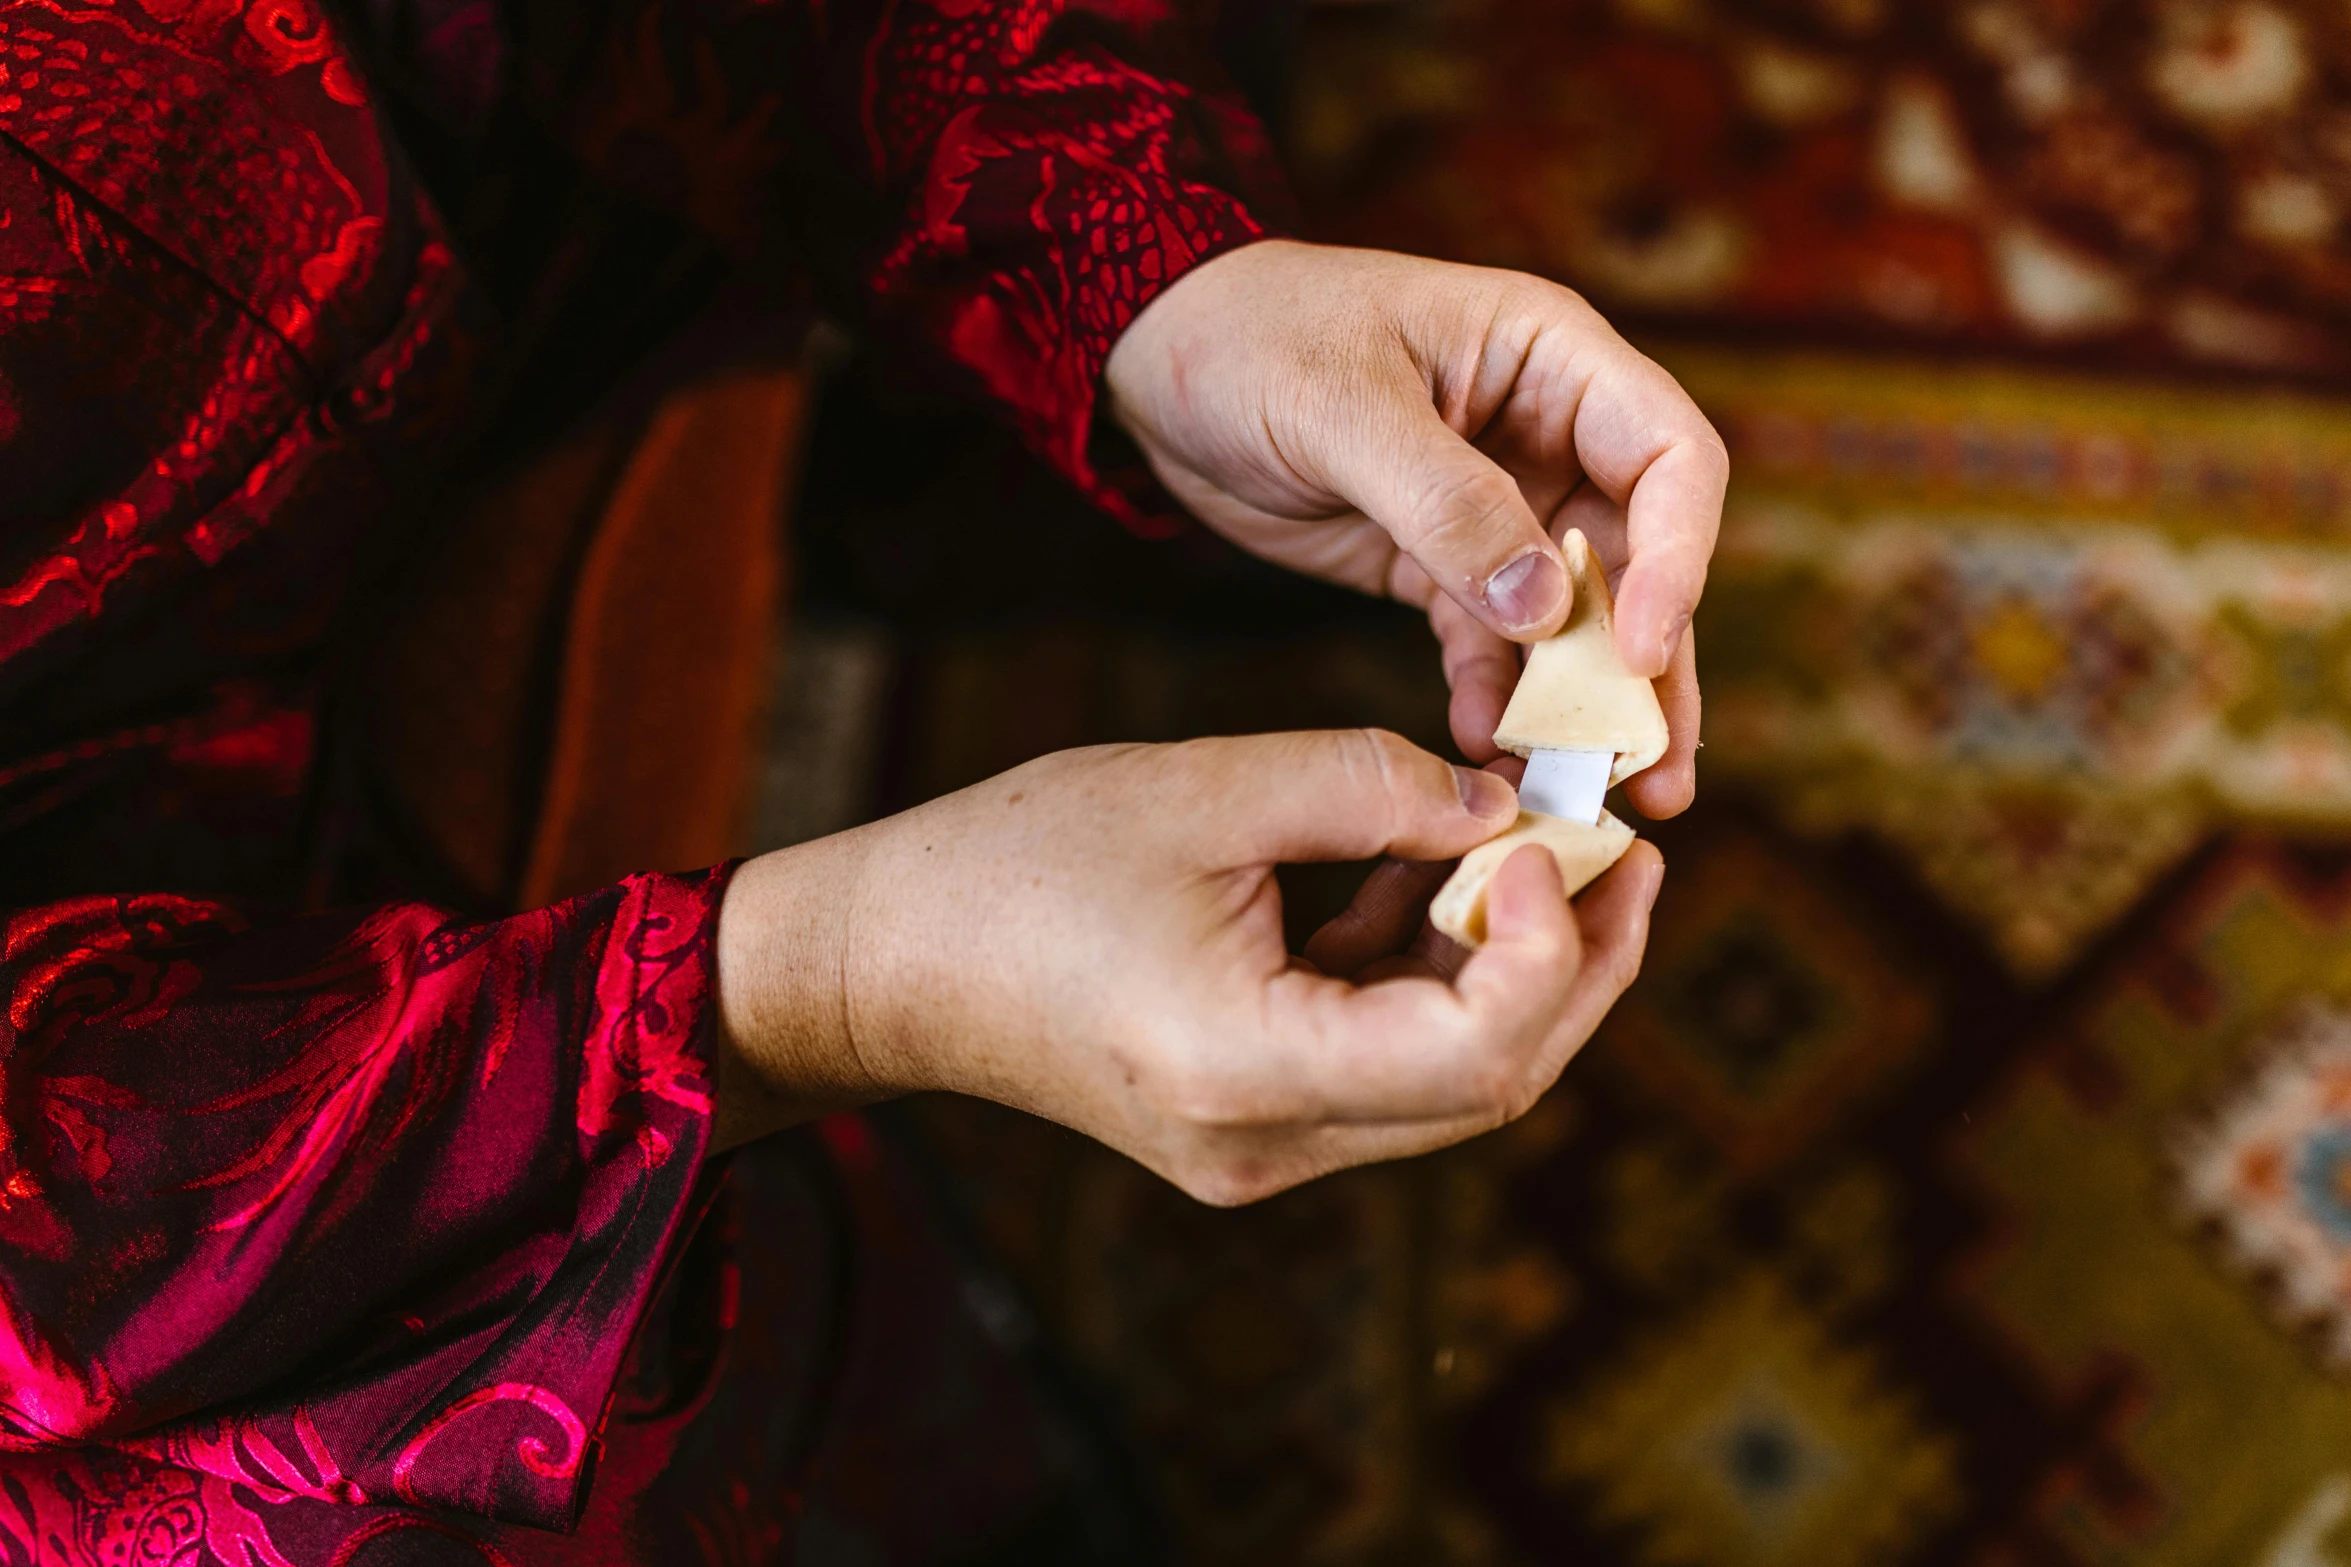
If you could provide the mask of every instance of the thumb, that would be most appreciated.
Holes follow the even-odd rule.
[[[1473,769],[1455,766],[1386,730],[1365,729],[1285,733],[1188,742],[1197,767],[1172,780],[1227,865],[1359,860],[1385,855],[1414,860],[1450,859],[1505,830],[1517,817],[1516,793],[1505,779]]]
[[[1561,556],[1509,474],[1447,424],[1417,381],[1371,400],[1379,411],[1328,457],[1329,486],[1377,523],[1435,583],[1485,625],[1515,641],[1531,641],[1549,634],[1564,622],[1572,593]]]

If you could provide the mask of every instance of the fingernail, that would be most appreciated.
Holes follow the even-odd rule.
[[[1541,550],[1531,550],[1503,566],[1490,577],[1485,588],[1485,600],[1506,629],[1517,630],[1543,623],[1560,608],[1567,590],[1565,574],[1556,559]]]
[[[1516,792],[1507,781],[1492,773],[1456,765],[1454,769],[1463,806],[1474,816],[1483,817],[1496,816],[1507,810],[1515,814],[1517,806]]]
[[[1652,882],[1647,894],[1645,907],[1652,911],[1661,891],[1665,875],[1665,866],[1660,862],[1653,875]]]
[[[1670,667],[1692,617],[1685,611],[1667,628],[1661,639],[1659,665],[1661,671]]]

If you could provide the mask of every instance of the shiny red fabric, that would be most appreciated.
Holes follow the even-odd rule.
[[[183,1471],[206,1501],[210,1530],[263,1529],[239,1499],[429,1503],[550,1525],[571,1517],[589,1440],[672,1240],[690,1218],[711,1123],[705,1033],[720,875],[643,877],[554,908],[495,923],[456,923],[412,905],[254,926],[225,906],[169,894],[81,898],[17,913],[0,932],[8,1011],[0,1040],[0,1256],[7,1270],[0,1320],[0,1450],[34,1458],[0,1461],[35,1516],[0,1522],[31,1531],[64,1475],[89,1494],[92,1460],[57,1466],[54,1450],[96,1443]]]
[[[820,1471],[836,1474],[833,1533],[878,1561],[931,1560],[989,1514],[896,1507],[876,1475],[908,1484],[972,1423],[893,1432],[872,1313],[826,1329],[828,1290],[877,1301],[949,1288],[914,1244],[917,1202],[850,1124],[801,1166],[708,1161],[711,927],[724,874],[648,875],[542,912],[465,922],[420,902],[293,917],[317,849],[321,698],[334,687],[333,634],[356,594],[417,532],[431,477],[482,425],[486,388],[511,379],[498,303],[396,132],[394,108],[463,151],[518,111],[624,192],[647,163],[565,68],[619,37],[691,66],[693,106],[751,175],[714,197],[700,156],[653,194],[747,272],[815,275],[864,320],[925,345],[1074,481],[1121,508],[1090,460],[1094,389],[1116,333],[1182,270],[1262,232],[1236,189],[1261,152],[1245,117],[1146,65],[1173,33],[1159,0],[833,0],[589,10],[617,22],[580,49],[484,0],[359,0],[339,18],[308,0],[20,0],[0,6],[0,904],[0,1157],[0,1562],[293,1564],[405,1559],[758,1561],[788,1557]],[[867,1412],[873,1439],[766,1430],[781,1404]],[[1012,1443],[971,1470],[973,1496],[1017,1494],[1035,1456]],[[907,1329],[942,1355],[986,1336],[909,1309]],[[828,1189],[864,1236],[848,1262],[812,1194]],[[960,1398],[1020,1402],[1001,1368],[962,1377]],[[829,1284],[792,1274],[799,1257],[834,1259]],[[770,1250],[733,1246],[755,1207]],[[850,1354],[820,1374],[817,1337]]]

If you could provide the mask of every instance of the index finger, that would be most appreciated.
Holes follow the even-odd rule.
[[[1275,1040],[1293,1044],[1292,1120],[1317,1122],[1378,1123],[1481,1119],[1488,1126],[1513,1118],[1541,1092],[1630,980],[1661,865],[1652,849],[1638,845],[1576,910],[1570,908],[1549,855],[1523,849],[1503,865],[1489,892],[1489,938],[1449,983],[1434,977],[1395,978],[1359,987],[1299,970],[1277,977],[1268,1017]]]
[[[1579,461],[1590,480],[1626,510],[1630,562],[1616,593],[1616,639],[1628,668],[1651,679],[1664,673],[1701,596],[1719,525],[1729,471],[1727,449],[1692,399],[1664,369],[1629,347],[1611,351],[1577,403],[1576,444]]]
[[[1693,803],[1696,789],[1696,755],[1700,743],[1702,700],[1695,669],[1695,628],[1685,631],[1667,674],[1655,683],[1668,725],[1669,743],[1665,755],[1655,764],[1625,781],[1625,792],[1636,808],[1653,820],[1677,815]]]
[[[1506,901],[1521,916],[1498,929],[1452,984],[1430,976],[1387,979],[1360,987],[1294,969],[1274,979],[1266,1011],[1273,1059],[1288,1058],[1290,1121],[1374,1122],[1418,1120],[1480,1114],[1518,1080],[1520,1064],[1542,1046],[1582,962],[1580,938],[1550,856],[1530,846],[1506,860],[1489,891],[1490,921]]]

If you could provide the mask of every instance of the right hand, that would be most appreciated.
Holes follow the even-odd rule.
[[[1104,367],[1107,413],[1137,441],[1158,477],[1191,514],[1263,559],[1424,609],[1441,648],[1455,741],[1473,761],[1498,757],[1493,734],[1519,676],[1525,646],[1559,629],[1570,608],[1570,588],[1556,543],[1568,525],[1582,525],[1616,578],[1615,641],[1628,670],[1657,681],[1672,740],[1665,755],[1626,785],[1628,799],[1652,818],[1682,811],[1694,796],[1699,694],[1688,624],[1699,602],[1723,507],[1729,460],[1721,439],[1685,391],[1570,289],[1523,274],[1385,252],[1267,239],[1221,254],[1172,281],[1121,334]]]
[[[1275,864],[1395,856],[1402,862],[1444,861],[1493,836],[1514,819],[1515,795],[1500,777],[1452,766],[1388,733],[1349,730],[1103,748],[1055,754],[892,819],[748,862],[730,887],[720,924],[721,1146],[832,1108],[934,1088],[979,1095],[1053,1119],[1131,1155],[1206,1202],[1245,1203],[1338,1168],[1443,1146],[1521,1115],[1551,1083],[1636,973],[1663,864],[1640,843],[1571,910],[1549,856],[1530,847],[1508,860],[1489,892],[1489,942],[1468,955],[1423,928],[1437,873],[1424,864],[1388,863],[1297,961],[1284,948]]]

